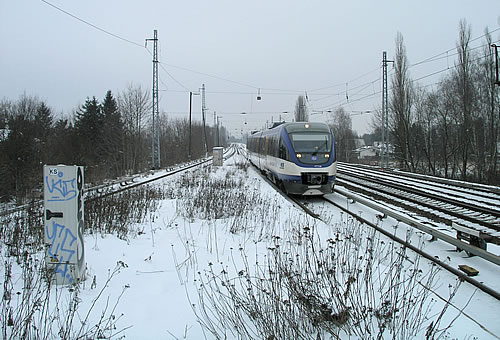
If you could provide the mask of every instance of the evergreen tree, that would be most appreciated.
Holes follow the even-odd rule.
[[[108,90],[102,105],[102,109],[104,122],[103,129],[103,143],[101,146],[102,156],[104,157],[105,161],[108,166],[108,170],[112,171],[111,176],[122,175],[122,141],[124,134],[124,127],[118,107],[117,103],[110,90]]]
[[[102,159],[101,155],[99,154],[100,148],[103,143],[103,126],[104,118],[101,106],[95,97],[91,99],[87,98],[86,102],[77,113],[75,124],[75,130],[80,147],[79,153],[81,161],[84,165],[91,166],[98,165]]]
[[[53,121],[52,112],[50,108],[43,102],[41,102],[36,112],[34,120],[35,129],[34,134],[35,141],[39,163],[43,164],[52,163],[49,156],[53,151],[48,149],[48,143],[49,137],[52,133]]]
[[[78,145],[79,145],[78,138],[75,137],[76,134],[74,129],[67,119],[60,119],[55,122],[48,140],[48,148],[50,151],[50,157],[48,163],[53,164],[63,164],[74,165],[72,164],[81,165],[78,154],[79,150]]]

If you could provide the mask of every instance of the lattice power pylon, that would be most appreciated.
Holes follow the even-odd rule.
[[[152,110],[152,169],[156,169],[160,168],[160,131],[159,108],[158,83],[158,45],[157,30],[154,30],[154,35],[153,39],[146,39],[146,44],[148,40],[149,41],[153,41],[153,69]]]

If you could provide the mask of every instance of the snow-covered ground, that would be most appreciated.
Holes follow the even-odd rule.
[[[114,315],[110,322],[116,329],[105,334],[132,339],[214,339],[211,329],[232,339],[238,339],[236,332],[222,330],[223,322],[216,314],[229,315],[238,304],[227,304],[228,291],[222,286],[234,281],[234,289],[260,289],[270,296],[273,274],[270,263],[278,258],[276,249],[281,249],[281,255],[296,251],[294,266],[303,268],[299,275],[308,276],[307,268],[321,269],[315,263],[302,267],[310,255],[304,245],[325,247],[324,252],[346,249],[345,259],[366,257],[370,242],[376,246],[388,248],[391,243],[383,238],[369,239],[374,236],[365,228],[356,227],[346,216],[330,207],[318,208],[329,216],[326,223],[312,219],[265,183],[253,169],[241,170],[244,159],[236,155],[225,162],[224,166],[198,172],[197,176],[209,181],[212,176],[219,179],[236,178],[240,189],[248,196],[239,203],[234,196],[220,197],[213,201],[214,205],[226,205],[241,215],[225,215],[215,219],[208,207],[202,207],[195,197],[183,198],[182,174],[164,179],[162,183],[153,184],[169,192],[170,199],[163,200],[158,210],[149,216],[148,220],[134,226],[134,230],[125,241],[113,235],[89,235],[85,237],[85,253],[88,270],[87,279],[79,292],[79,305],[76,320],[86,320],[87,310],[91,310],[87,325],[97,324],[104,310],[104,316]],[[444,328],[453,320],[452,327],[441,333],[443,339],[498,339],[500,335],[500,302],[463,283],[438,327]],[[429,310],[428,319],[423,319],[421,328],[416,338],[425,338],[426,328],[439,316],[444,304],[441,298],[448,299],[458,280],[447,272],[437,270],[431,287],[425,287],[426,274],[437,269],[407,253],[409,271],[416,262],[422,271],[422,281],[418,281],[419,276],[412,276],[413,284],[403,283],[401,287],[430,294],[422,305]],[[368,262],[378,263],[382,267],[373,267],[380,271],[391,267],[391,262],[381,251],[355,270],[369,267]],[[485,277],[499,281],[500,273],[495,265],[483,267],[478,263],[481,274],[484,267],[490,272]],[[383,287],[381,272],[374,272],[372,280],[377,287]],[[409,310],[418,296],[400,304],[402,309]],[[414,240],[426,244],[426,237],[415,233]],[[322,334],[310,334],[312,339],[330,339]],[[359,337],[339,332],[342,339]],[[244,323],[251,323],[249,317],[240,315]],[[377,293],[358,285],[359,289],[369,293]],[[250,294],[242,292],[240,304]],[[416,321],[423,313],[410,314]],[[342,274],[338,273],[340,283],[344,283]],[[385,220],[388,226],[398,222]],[[383,338],[393,338],[387,331]],[[17,279],[17,284],[22,285],[18,273]],[[258,280],[259,274],[268,279]],[[255,334],[246,338],[259,338]],[[226,326],[234,320],[228,320]],[[347,226],[352,229],[343,230]]]

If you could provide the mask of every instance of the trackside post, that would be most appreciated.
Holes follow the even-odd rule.
[[[214,147],[213,150],[213,165],[216,166],[222,166],[223,164],[223,147]]]
[[[84,242],[83,238],[84,226],[84,170],[82,166],[50,165],[45,165],[43,173],[44,191],[44,238],[47,269],[51,271],[56,284],[73,284],[85,279]]]

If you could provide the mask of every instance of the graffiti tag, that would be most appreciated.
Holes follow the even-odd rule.
[[[59,224],[53,221],[51,225],[49,224],[46,225],[46,234],[50,244],[50,248],[48,250],[48,254],[51,263],[55,265],[54,271],[55,275],[60,277],[67,282],[72,283],[73,279],[69,270],[71,258],[72,258],[76,251],[72,249],[73,246],[77,238],[71,231],[71,230],[64,225]]]
[[[68,179],[63,181],[63,171],[53,173],[49,173],[52,175],[45,177],[46,186],[48,190],[49,194],[48,201],[69,201],[77,196],[77,192],[75,184],[76,178]]]

